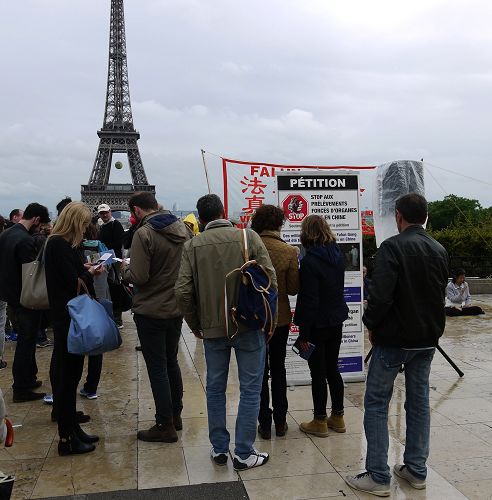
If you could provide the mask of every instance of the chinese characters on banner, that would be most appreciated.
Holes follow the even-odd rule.
[[[305,174],[293,173],[281,173],[277,176],[278,188],[278,205],[284,210],[286,221],[282,231],[282,237],[288,243],[299,247],[301,260],[305,252],[300,242],[300,229],[302,221],[309,215],[316,214],[325,218],[336,235],[338,244],[345,259],[345,299],[349,308],[349,318],[344,322],[342,344],[340,349],[339,368],[345,380],[355,381],[364,380],[364,341],[362,319],[362,236],[359,203],[360,201],[358,175],[345,171],[330,171]],[[286,362],[287,376],[290,384],[310,383],[309,370],[306,363],[302,363],[289,347]],[[290,332],[288,346],[292,346],[298,334],[297,328],[293,328]],[[295,308],[295,297],[290,303]]]
[[[296,172],[317,172],[345,168],[350,170],[361,171],[369,173],[376,167],[370,166],[352,166],[348,167],[322,166],[303,166],[270,164],[226,159],[222,159],[224,195],[223,200],[227,217],[232,219],[242,228],[247,226],[255,210],[264,204],[277,204],[277,193],[276,176],[281,173]],[[361,194],[365,190],[361,189]]]

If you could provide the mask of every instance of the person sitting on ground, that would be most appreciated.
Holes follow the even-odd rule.
[[[460,268],[453,272],[452,280],[448,284],[446,288],[446,308],[445,306],[446,315],[451,317],[458,316],[472,316],[484,314],[486,313],[478,306],[473,306],[468,284],[465,280],[465,270]]]

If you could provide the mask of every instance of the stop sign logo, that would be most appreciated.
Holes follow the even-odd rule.
[[[284,199],[282,206],[284,213],[289,222],[294,223],[302,222],[302,221],[308,214],[308,203],[306,199],[301,195],[295,194],[291,194]]]

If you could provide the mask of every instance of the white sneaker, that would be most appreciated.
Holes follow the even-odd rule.
[[[418,478],[411,473],[406,465],[402,464],[399,464],[394,466],[393,470],[394,474],[401,478],[405,479],[413,488],[421,490],[426,488],[426,481]]]
[[[211,453],[211,458],[214,462],[216,465],[223,466],[227,464],[228,456],[226,453],[216,453],[213,447],[212,446]]]
[[[369,472],[365,472],[354,476],[346,476],[345,481],[350,487],[356,490],[372,494],[378,496],[382,497],[386,497],[390,496],[390,484],[381,484],[374,481],[371,476]]]
[[[255,450],[245,459],[240,458],[236,454],[234,457],[233,464],[234,470],[239,471],[261,466],[267,463],[269,459],[268,453],[260,452],[256,449],[252,449]]]
[[[98,397],[96,393],[91,393],[82,388],[79,392],[80,395],[90,400],[94,400]]]

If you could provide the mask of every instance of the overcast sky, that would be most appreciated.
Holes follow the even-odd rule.
[[[441,199],[447,192],[479,199],[484,206],[492,205],[491,147],[492,87],[492,2],[484,0],[415,0],[408,2],[389,0],[248,0],[125,0],[130,87],[135,127],[141,132],[139,147],[149,181],[157,186],[159,200],[169,207],[176,202],[180,209],[189,209],[206,190],[200,148],[231,158],[264,162],[331,165],[342,164],[371,165],[397,159],[424,159],[428,163],[481,179],[482,183],[431,168],[441,187],[427,174],[426,183],[428,199]],[[37,200],[51,209],[65,195],[80,197],[80,185],[88,182],[98,144],[97,130],[102,126],[106,85],[110,0],[26,0],[2,3],[0,22],[1,97],[0,120],[0,214]],[[208,159],[214,191],[222,195],[220,161],[211,154]],[[111,177],[111,181],[130,181],[127,167]]]

